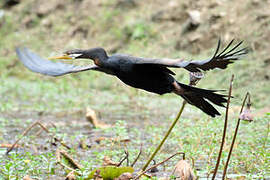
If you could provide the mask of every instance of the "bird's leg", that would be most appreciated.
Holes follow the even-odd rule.
[[[194,86],[200,81],[198,80],[201,80],[204,76],[205,75],[201,72],[190,72],[190,81],[189,85]]]

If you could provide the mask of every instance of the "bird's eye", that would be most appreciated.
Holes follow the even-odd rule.
[[[72,51],[70,50],[68,50],[62,53],[65,55],[69,55],[72,54]]]

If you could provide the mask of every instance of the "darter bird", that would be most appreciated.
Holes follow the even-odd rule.
[[[219,53],[221,43],[219,39],[218,45],[214,54],[212,57],[206,60],[198,61],[185,61],[181,59],[156,59],[137,57],[121,54],[114,54],[109,56],[103,48],[94,48],[85,50],[77,49],[66,51],[63,56],[53,57],[47,59],[89,59],[93,60],[95,65],[83,66],[77,66],[58,62],[54,62],[42,58],[28,49],[26,48],[17,48],[16,52],[19,58],[26,67],[32,71],[35,72],[50,76],[59,76],[71,73],[75,73],[84,71],[93,70],[103,72],[117,77],[126,84],[135,88],[141,89],[161,95],[168,93],[174,93],[180,96],[190,104],[195,106],[207,114],[213,117],[221,114],[209,103],[224,107],[223,103],[227,102],[226,95],[218,94],[216,90],[210,90],[198,88],[183,84],[179,82],[173,77],[176,74],[168,68],[183,68],[191,72],[197,72],[206,71],[217,68],[224,69],[230,64],[239,59],[243,55],[248,54],[248,48],[239,48],[243,41],[230,48],[233,43],[234,39]]]

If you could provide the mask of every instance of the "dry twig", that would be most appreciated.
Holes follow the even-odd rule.
[[[6,154],[10,154],[8,153],[11,152],[14,148],[15,146],[19,146],[17,145],[20,140],[34,127],[38,125],[47,133],[49,134],[50,133],[48,129],[41,123],[38,121],[37,121],[33,123],[26,129],[24,131],[21,135],[15,142],[7,151]],[[50,135],[52,139],[53,138],[56,141],[60,143],[60,144],[68,149],[72,149],[68,146],[61,140],[52,135]]]
[[[76,171],[70,171],[65,178],[65,180],[76,180],[76,177],[74,173]]]
[[[233,83],[234,75],[232,75],[230,83],[228,98],[227,103],[226,110],[225,119],[223,131],[222,141],[221,144],[218,156],[215,169],[212,177],[212,180],[214,180],[217,172],[218,170],[219,165],[223,148],[225,141],[227,127],[228,117],[229,106],[232,92],[232,87]]]
[[[140,150],[137,156],[131,165],[132,168],[134,165],[135,165],[139,158],[142,152],[142,143],[140,146]]]
[[[249,100],[248,104],[250,104],[250,95],[251,94],[247,93],[243,101],[240,112],[239,111],[239,115],[237,123],[234,134],[232,142],[230,148],[226,163],[223,171],[223,175],[222,179],[225,179],[226,175],[227,169],[229,162],[233,149],[236,138],[240,124],[241,120],[240,116],[242,112],[246,102],[246,101],[249,96]]]
[[[26,129],[25,130],[22,134],[15,142],[7,151],[6,153],[8,156],[9,152],[11,152],[21,139],[35,126],[36,126],[38,122],[36,122],[32,124]]]
[[[125,152],[126,156],[127,166],[129,166],[129,153],[127,149],[125,147]]]
[[[127,154],[129,153],[125,151],[125,157],[121,160],[120,161],[117,166],[117,167],[121,166],[123,162],[127,159],[128,159],[129,154]]]
[[[66,151],[57,149],[56,152],[56,158],[57,162],[56,163],[62,166],[62,167],[67,169],[71,171],[67,176],[66,179],[70,174],[70,178],[72,178],[76,175],[73,173],[75,173],[79,175],[80,175],[82,174],[75,170],[77,169],[81,169],[81,165],[76,162]],[[71,167],[70,167],[65,164],[61,162],[61,155],[67,159],[70,164],[74,167],[75,167],[75,169]]]
[[[76,170],[66,165],[61,162],[61,154],[59,149],[57,149],[56,152],[56,156],[57,164],[58,164],[67,169],[71,171],[75,171]]]
[[[150,167],[142,172],[134,178],[134,180],[138,179],[147,172],[152,169],[157,167],[162,164],[166,162],[175,156],[178,155],[182,154],[184,158],[185,154],[186,153],[181,152],[177,152],[179,153],[176,153],[172,155],[166,159],[161,162],[158,163]]]
[[[81,165],[76,162],[66,151],[62,150],[60,150],[60,154],[66,158],[71,164],[71,165],[77,169],[81,169]]]

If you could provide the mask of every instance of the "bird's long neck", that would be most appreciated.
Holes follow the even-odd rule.
[[[94,59],[94,62],[97,66],[102,67],[106,66],[108,58],[107,54],[100,54],[92,59]]]
[[[96,65],[102,67],[100,66],[105,66],[109,57],[108,56],[105,50],[101,49],[92,49],[88,51],[87,50],[86,56],[91,59],[95,61],[94,62]]]

